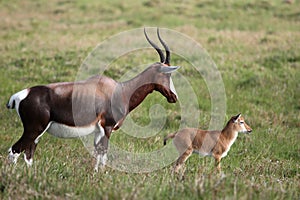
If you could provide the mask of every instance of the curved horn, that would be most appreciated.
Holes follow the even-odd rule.
[[[169,65],[170,65],[170,50],[166,43],[161,39],[159,32],[159,28],[157,28],[157,34],[159,39],[161,43],[165,49],[166,53],[166,59],[164,60],[164,64]]]
[[[161,49],[148,38],[145,28],[144,29],[144,34],[147,40],[153,48],[155,48],[158,53],[159,54],[161,63],[165,63],[165,57]]]

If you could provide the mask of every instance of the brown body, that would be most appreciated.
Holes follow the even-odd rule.
[[[166,51],[166,58],[160,49],[150,40],[145,32],[146,38],[149,42],[156,50],[160,57],[160,61],[151,65],[142,72],[132,79],[124,82],[118,82],[108,77],[102,76],[94,76],[86,80],[75,82],[52,83],[52,84],[36,86],[25,89],[11,96],[10,100],[7,104],[7,108],[16,110],[22,121],[24,129],[22,137],[9,149],[9,160],[16,163],[20,154],[24,151],[24,158],[28,165],[32,165],[34,153],[40,137],[46,132],[58,137],[65,138],[72,138],[84,136],[90,134],[95,134],[94,143],[97,161],[95,167],[96,171],[100,162],[104,167],[107,157],[108,141],[113,130],[117,130],[121,125],[126,116],[142,102],[148,94],[157,91],[167,98],[167,102],[174,103],[177,101],[177,95],[170,74],[179,68],[176,66],[170,66],[170,53],[169,49],[159,36],[159,32],[157,31],[158,37]]]
[[[215,159],[217,168],[220,172],[221,169],[220,162],[222,158],[226,156],[231,146],[237,138],[239,132],[244,132],[249,133],[253,130],[245,122],[243,116],[242,118],[240,114],[231,118],[226,125],[223,130],[219,131],[212,131],[202,130],[194,128],[186,128],[179,131],[173,134],[166,136],[164,140],[164,145],[169,138],[174,138],[173,142],[179,154],[179,157],[176,162],[173,170],[177,173],[180,168],[185,161],[190,157],[192,153],[196,153],[200,154],[204,156],[213,156]]]

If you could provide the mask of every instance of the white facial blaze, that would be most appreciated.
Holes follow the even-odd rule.
[[[170,88],[172,92],[173,92],[176,96],[178,100],[178,96],[176,91],[171,77],[170,78]]]
[[[246,128],[244,123],[240,124],[240,125],[242,129],[241,133],[242,132],[247,132],[248,130]]]

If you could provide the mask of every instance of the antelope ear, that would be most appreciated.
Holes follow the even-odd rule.
[[[236,121],[240,118],[241,114],[240,112],[239,114],[233,117],[233,121],[236,122],[238,122]]]
[[[175,71],[181,67],[179,66],[161,66],[159,70],[159,72],[164,73],[171,73]]]

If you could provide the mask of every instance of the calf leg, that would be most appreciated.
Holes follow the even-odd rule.
[[[180,155],[180,156],[177,160],[174,167],[174,172],[177,173],[179,172],[179,170],[186,160],[192,155],[193,151],[193,150],[192,146],[189,146],[185,152]]]
[[[219,173],[221,172],[221,166],[220,161],[221,163],[221,157],[217,155],[214,156],[215,160],[215,164],[216,168]]]

